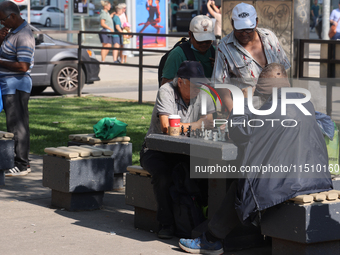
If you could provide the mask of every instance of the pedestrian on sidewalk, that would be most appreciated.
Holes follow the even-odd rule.
[[[5,176],[16,176],[27,175],[30,170],[28,170],[29,160],[28,160],[30,145],[29,120],[28,103],[32,86],[32,80],[29,73],[33,65],[35,46],[35,40],[29,25],[20,15],[20,11],[17,5],[10,1],[0,2],[0,22],[5,28],[1,29],[0,38],[1,47],[0,52],[1,57],[0,64],[0,83],[3,103],[6,119],[7,131],[14,134],[14,143],[15,156],[14,161],[15,167],[5,171]]]
[[[311,16],[313,21],[311,25],[311,30],[312,32],[315,27],[317,18],[318,18],[319,14],[319,9],[318,0],[314,0],[314,2],[311,8]]]
[[[124,48],[129,48],[130,44],[130,39],[134,36],[130,35],[123,35],[123,44]],[[123,53],[122,54],[121,63],[126,63],[127,61],[127,57],[129,54],[130,50],[125,50],[121,52]],[[128,33],[131,32],[130,29],[131,25],[127,22],[126,21],[123,25],[123,31],[124,33]]]
[[[115,14],[113,16],[113,22],[114,32],[117,32],[122,33],[122,25],[119,17],[123,12],[123,10],[121,6],[117,5]],[[121,39],[121,35],[117,34],[114,34],[113,37],[113,47],[116,48],[121,48],[122,41]],[[120,63],[120,61],[118,59],[118,57],[120,50],[116,49],[114,49],[113,52],[113,63]]]
[[[109,12],[111,8],[111,3],[108,1],[101,1],[103,8],[101,11],[100,18],[100,24],[102,28],[101,32],[114,32],[113,26],[113,22],[112,18],[114,14],[110,14]],[[103,47],[108,48],[112,47],[113,43],[113,38],[111,34],[99,34],[100,42],[101,42]],[[101,61],[104,62],[109,51],[108,49],[102,49],[101,52]]]

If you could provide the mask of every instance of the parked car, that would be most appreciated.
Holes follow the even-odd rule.
[[[34,23],[43,25],[47,27],[51,27],[53,25],[59,25],[64,26],[65,19],[63,11],[62,11],[58,8],[54,6],[32,6],[30,12],[30,22],[34,24]],[[26,20],[27,20],[27,9],[25,9],[20,12],[21,17]]]
[[[77,63],[67,63],[66,61],[78,60],[78,48],[58,48],[48,49],[43,47],[50,46],[65,46],[76,45],[71,43],[54,39],[46,34],[34,34],[36,45],[34,59],[35,63],[31,71],[31,75],[33,83],[32,94],[38,94],[44,91],[49,85],[58,94],[70,94],[77,93],[78,83],[78,67]],[[91,84],[95,81],[99,81],[100,79],[98,75],[100,70],[99,62],[95,57],[93,50],[88,50],[82,49],[82,61],[90,61],[94,64],[83,64],[82,69],[82,82],[81,87],[83,87],[84,83]],[[54,64],[46,62],[65,61],[65,63]],[[40,30],[31,25],[32,31],[40,31]]]

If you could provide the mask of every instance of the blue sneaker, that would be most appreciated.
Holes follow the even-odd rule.
[[[204,232],[203,235],[195,239],[180,239],[179,244],[180,247],[185,251],[194,254],[205,254],[218,255],[223,254],[223,246],[220,240],[213,243],[211,243],[206,239],[205,234]]]

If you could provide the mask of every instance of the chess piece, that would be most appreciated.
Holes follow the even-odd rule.
[[[187,137],[190,137],[191,135],[191,126],[189,126],[187,132]]]
[[[212,130],[208,130],[208,136],[209,140],[212,140],[213,139],[213,135]]]
[[[222,135],[220,127],[218,127],[218,141],[221,141],[222,139]]]
[[[200,130],[198,128],[195,130],[196,138],[200,138]]]
[[[204,129],[205,131],[204,126],[204,122],[202,120],[201,127],[202,132],[204,135]]]
[[[225,136],[226,132],[226,128],[225,128],[223,129],[222,130],[222,137],[221,141],[224,142],[226,141]]]
[[[207,130],[205,130],[204,133],[204,140],[209,140]]]
[[[180,135],[185,135],[184,132],[184,126],[182,124],[181,128],[181,132]]]
[[[213,132],[213,141],[218,141],[218,132]]]

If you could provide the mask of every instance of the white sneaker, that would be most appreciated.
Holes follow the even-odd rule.
[[[5,170],[5,175],[6,177],[13,176],[23,176],[28,174],[28,171],[26,170],[21,171],[17,168],[19,167],[15,167],[7,170]]]

